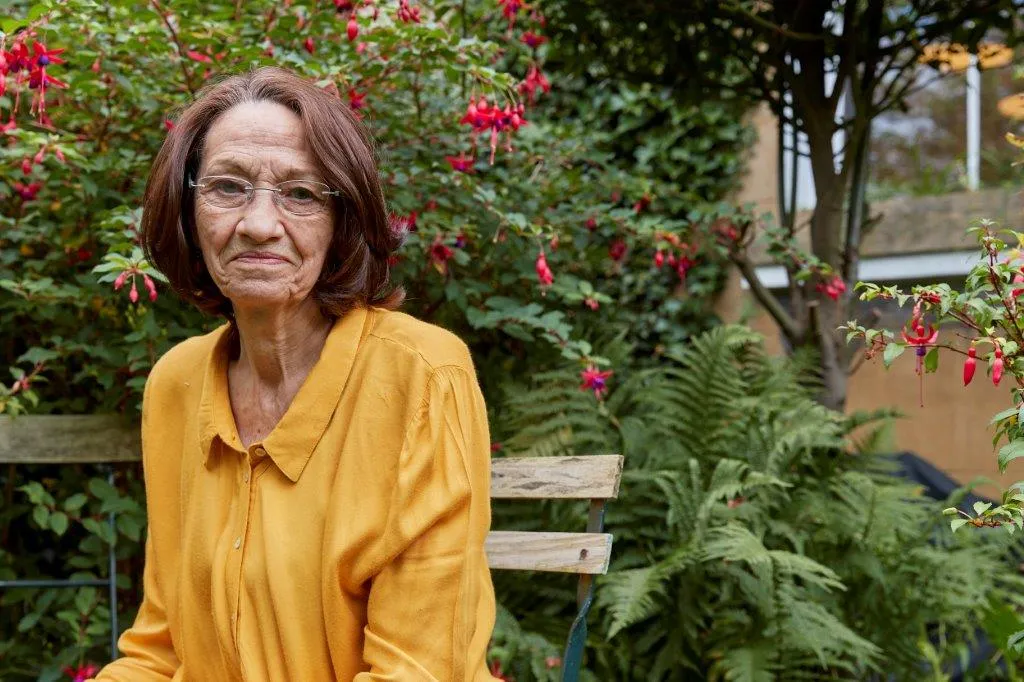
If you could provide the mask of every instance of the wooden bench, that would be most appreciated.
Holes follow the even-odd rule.
[[[494,570],[523,570],[572,573],[580,575],[577,591],[577,614],[570,629],[562,660],[562,681],[570,682],[578,679],[586,637],[586,620],[594,595],[593,576],[608,572],[613,536],[602,531],[606,501],[617,497],[623,461],[620,455],[597,455],[593,456],[502,458],[492,460],[491,499],[585,499],[590,501],[586,533],[552,532],[491,531],[485,542],[489,565]],[[108,464],[141,460],[138,426],[116,416],[24,416],[16,418],[0,417],[0,464]],[[113,546],[109,547],[109,578],[96,580],[30,580],[0,581],[0,589],[16,587],[106,587],[111,601],[111,658],[117,658],[118,627],[115,554]],[[109,520],[112,527],[115,521],[113,514]]]

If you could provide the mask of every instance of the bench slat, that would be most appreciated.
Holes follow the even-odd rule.
[[[26,415],[19,417],[0,417],[0,463],[96,463],[138,461],[141,457],[141,448],[139,426],[118,415]]]
[[[611,553],[612,535],[605,533],[583,533],[492,531],[487,536],[485,546],[490,568],[495,569],[527,570],[589,574],[603,574],[607,572]]]
[[[620,455],[591,455],[589,456],[498,458],[491,461],[491,498],[496,499],[613,499],[617,497],[624,458]]]

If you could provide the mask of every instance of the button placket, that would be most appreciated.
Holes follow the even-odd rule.
[[[239,526],[239,533],[233,544],[235,556],[235,601],[232,616],[233,633],[235,639],[236,653],[241,664],[241,652],[239,647],[238,626],[242,596],[243,564],[245,557],[244,543],[248,533],[249,523],[255,500],[255,468],[262,464],[268,454],[262,446],[257,446],[246,453],[241,464],[243,468],[242,479],[243,483],[242,488],[246,501],[241,516]]]

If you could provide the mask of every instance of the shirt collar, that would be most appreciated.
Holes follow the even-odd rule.
[[[327,427],[343,392],[368,320],[367,308],[356,307],[334,322],[318,359],[282,418],[261,444],[278,468],[293,482],[297,481]],[[209,466],[215,438],[237,451],[244,451],[231,408],[227,381],[229,325],[224,325],[219,330],[207,363],[199,409],[199,435],[205,463]]]

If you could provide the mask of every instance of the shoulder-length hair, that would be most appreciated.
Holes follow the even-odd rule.
[[[401,305],[405,294],[401,287],[389,288],[389,256],[403,241],[397,232],[391,230],[370,136],[349,107],[338,98],[285,68],[263,67],[208,83],[182,112],[164,142],[152,166],[144,194],[141,233],[145,256],[167,277],[176,293],[206,312],[233,317],[231,304],[214,283],[203,261],[196,232],[194,190],[189,188],[188,178],[197,176],[207,133],[216,119],[237,103],[268,101],[286,106],[300,117],[308,146],[325,182],[342,192],[333,198],[335,222],[333,236],[325,262],[312,294],[326,317],[339,317],[357,305],[372,305],[393,309]]]

